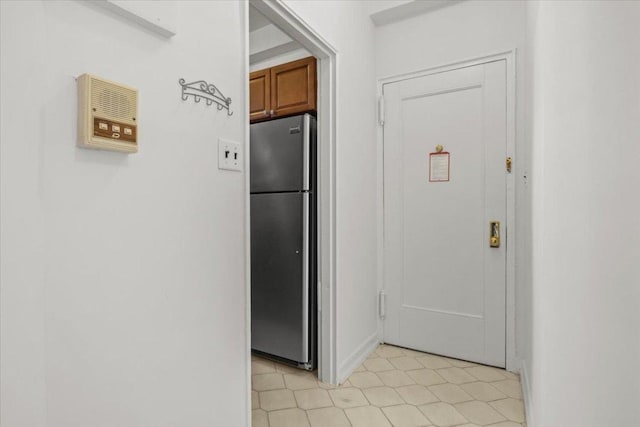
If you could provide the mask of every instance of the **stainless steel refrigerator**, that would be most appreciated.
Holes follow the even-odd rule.
[[[252,347],[254,351],[308,370],[315,369],[317,359],[316,314],[316,293],[317,273],[316,248],[317,244],[316,197],[317,152],[316,147],[316,121],[309,113],[250,125],[250,175],[251,261]]]

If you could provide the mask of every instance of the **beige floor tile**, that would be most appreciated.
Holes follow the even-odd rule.
[[[300,390],[294,391],[294,394],[298,407],[305,410],[319,408],[328,407],[333,406],[333,403],[329,396],[328,392],[326,390],[318,388],[314,388],[316,389]]]
[[[375,351],[376,354],[380,357],[384,358],[399,357],[404,355],[401,349],[397,347],[385,345],[380,345]]]
[[[309,410],[308,409],[307,414],[312,427],[352,427],[343,410],[335,407]]]
[[[326,390],[334,389],[352,387],[352,386],[348,380],[343,383],[338,385],[334,385],[326,383],[323,383],[318,380],[318,386],[319,388],[328,389]]]
[[[472,401],[455,404],[456,409],[466,417],[470,421],[477,424],[484,425],[507,420],[503,416],[486,403],[474,400]]]
[[[252,422],[251,426],[254,427],[269,427],[268,417],[267,412],[261,409],[254,409],[252,412]]]
[[[490,384],[483,382],[474,382],[460,385],[461,388],[472,396],[474,399],[484,401],[490,401],[507,398],[508,397]]]
[[[465,368],[469,367],[478,366],[478,365],[472,362],[460,360],[458,359],[448,359],[449,363],[453,366],[456,367]]]
[[[269,412],[269,423],[270,427],[309,427],[309,422],[305,411],[295,408]]]
[[[511,398],[507,399],[499,400],[489,403],[491,406],[507,418],[508,420],[520,423],[522,423],[525,421],[523,401]]]
[[[419,427],[431,425],[430,421],[414,406],[410,405],[400,405],[383,408],[381,409],[394,427]]]
[[[475,377],[466,372],[463,368],[451,367],[450,368],[438,369],[437,373],[443,377],[447,382],[455,384],[460,384],[478,381]]]
[[[316,378],[314,374],[308,373],[301,374],[284,374],[284,379],[286,387],[291,390],[298,390],[314,388],[318,388],[318,383]]]
[[[325,383],[318,381],[318,387],[322,389],[326,389],[327,390],[340,388],[340,385],[336,385]]]
[[[363,364],[366,370],[373,372],[377,372],[396,369],[387,359],[383,358],[373,358],[365,360]]]
[[[364,365],[362,365],[358,366],[358,367],[354,369],[354,372],[362,372],[366,371],[366,367],[365,369]]]
[[[422,369],[423,367],[414,357],[405,356],[401,357],[387,359],[396,369],[406,371],[411,370]]]
[[[473,397],[467,393],[459,386],[455,384],[445,383],[447,384],[441,384],[428,387],[429,391],[436,395],[441,401],[448,403],[458,403],[473,400]]]
[[[524,425],[523,424],[510,421],[504,421],[506,422],[501,422],[494,424],[489,425],[486,427],[521,427]],[[459,426],[462,427],[464,426]]]
[[[276,367],[276,372],[287,373],[297,374],[300,373],[305,373],[306,371],[300,369],[295,367],[278,363],[275,364]]]
[[[256,409],[260,407],[259,395],[257,391],[253,391],[253,389],[251,395],[252,405],[252,409]]]
[[[368,400],[367,400],[362,391],[356,388],[345,388],[341,389],[328,390],[330,396],[336,407],[343,408],[348,408],[360,406],[365,406],[369,404]]]
[[[418,409],[428,418],[430,422],[440,427],[445,427],[457,425],[464,423],[468,421],[465,417],[456,410],[456,408],[449,404],[441,402],[420,406]]]
[[[431,369],[437,369],[450,367],[452,366],[449,360],[446,358],[434,355],[425,354],[424,356],[415,358],[425,367]]]
[[[501,381],[493,382],[490,384],[495,387],[502,392],[508,396],[517,399],[522,399],[522,391],[521,386],[519,381],[513,380],[505,380]]]
[[[363,392],[369,402],[374,406],[381,407],[401,404],[405,403],[399,394],[393,389],[389,387],[375,387],[373,388],[364,389]]]
[[[504,380],[506,377],[504,374],[506,371],[495,368],[484,366],[475,366],[477,367],[466,368],[465,371],[481,381],[487,382]]]
[[[522,427],[525,423],[519,375],[500,369],[388,345],[380,345],[341,386],[319,383],[316,372],[312,373],[252,355],[252,427],[347,427],[404,426],[435,426],[476,427],[490,425],[494,427]]]
[[[437,402],[439,399],[424,386],[422,385],[411,385],[399,387],[395,389],[405,402],[414,405],[423,405],[429,403]]]
[[[513,372],[505,371],[503,373],[507,379],[513,380],[520,381],[520,377],[519,374]]]
[[[319,388],[328,390],[331,389],[335,389],[340,387],[332,384],[324,383],[318,380],[318,386]]]
[[[391,425],[380,409],[372,406],[364,406],[366,407],[351,408],[344,410],[353,427],[391,427]]]
[[[363,389],[363,388],[376,387],[384,385],[380,379],[375,373],[371,372],[360,372],[352,374],[349,378],[349,382],[355,387]]]
[[[426,353],[415,350],[403,348],[401,348],[402,353],[407,356],[412,357],[420,357],[425,356]]]
[[[427,386],[446,383],[446,380],[438,374],[435,370],[429,369],[420,369],[418,370],[407,371],[407,375],[408,375],[418,384]]]
[[[282,374],[278,373],[270,373],[266,374],[252,375],[252,389],[258,391],[264,391],[271,390],[280,389],[285,387],[283,378]]]
[[[398,370],[394,370],[390,371],[378,372],[377,374],[384,384],[391,387],[398,387],[413,384],[416,382],[403,371]]]
[[[291,408],[295,408],[297,406],[292,390],[282,389],[280,390],[275,390],[260,392],[260,405],[262,409],[269,411]]]
[[[263,374],[268,373],[272,373],[276,372],[276,368],[274,362],[268,360],[262,359],[257,359],[251,362],[251,371],[252,375]]]

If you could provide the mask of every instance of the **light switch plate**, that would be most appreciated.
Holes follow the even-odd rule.
[[[240,143],[235,142],[219,138],[218,142],[219,146],[218,155],[218,168],[220,169],[236,171],[242,171],[242,166],[244,161],[242,148]]]

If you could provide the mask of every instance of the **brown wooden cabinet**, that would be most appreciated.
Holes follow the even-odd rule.
[[[253,72],[250,76],[250,118],[251,122],[302,113],[316,111],[316,60],[313,56],[281,65],[266,69]]]
[[[271,103],[270,69],[266,69],[250,73],[250,120],[253,121],[268,118],[270,117]]]

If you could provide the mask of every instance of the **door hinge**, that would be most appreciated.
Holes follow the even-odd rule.
[[[384,98],[385,97],[381,96],[378,99],[378,118],[380,126],[384,126],[385,117],[384,104]]]
[[[512,169],[512,159],[511,157],[507,157],[506,160],[506,171],[509,173],[511,173]]]
[[[386,295],[383,291],[379,291],[378,305],[379,311],[379,317],[383,320],[386,314]]]

